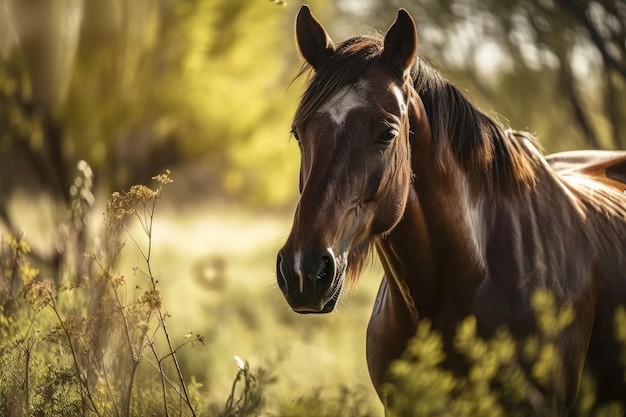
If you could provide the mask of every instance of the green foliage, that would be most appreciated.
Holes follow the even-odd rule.
[[[362,387],[357,386],[355,387],[341,386],[334,395],[327,395],[322,388],[314,389],[312,393],[301,397],[294,401],[285,402],[280,405],[277,415],[284,417],[367,417],[374,415],[372,410],[369,406]]]
[[[539,405],[532,404],[533,392],[538,387],[550,390],[559,389],[565,377],[562,365],[559,341],[563,333],[575,320],[574,309],[568,305],[558,308],[553,294],[547,290],[539,290],[533,294],[531,300],[540,336],[532,336],[522,341],[515,341],[507,329],[500,328],[491,339],[484,339],[478,335],[475,317],[470,316],[459,325],[454,342],[454,347],[467,365],[467,375],[458,377],[441,365],[446,356],[441,335],[432,329],[427,319],[420,322],[416,336],[412,339],[402,359],[393,363],[390,372],[390,383],[386,385],[387,400],[391,416],[522,416],[539,413],[554,414],[551,410],[552,404]],[[589,375],[584,375],[576,415],[587,416],[612,416],[623,415],[624,404],[616,403],[595,407],[595,388]],[[626,314],[624,308],[616,312],[615,321],[616,337],[624,347],[624,327],[626,323]]]
[[[388,402],[393,405],[393,411],[397,416],[420,415],[426,416],[433,415],[444,415],[449,405],[449,398],[458,383],[451,373],[439,368],[445,357],[442,338],[439,334],[432,332],[428,321],[422,320],[418,328],[416,335],[410,342],[405,355],[405,360],[393,363],[389,373],[392,383],[388,384],[386,389]],[[428,401],[415,401],[419,398],[428,398]],[[419,378],[414,377],[419,374]]]
[[[265,388],[270,384],[274,382],[274,378],[267,373],[263,368],[259,369],[256,374],[251,371],[248,362],[243,360],[238,356],[234,357],[239,369],[233,383],[231,391],[224,408],[219,417],[255,416],[260,414],[265,405]],[[238,386],[240,383],[244,385],[238,390]]]
[[[291,179],[296,177],[297,164],[281,163],[288,140],[289,120],[297,102],[298,85],[288,88],[299,66],[291,35],[292,7],[277,7],[268,1],[226,0],[168,0],[156,3],[149,0],[90,2],[78,0],[50,3],[31,2],[24,10],[14,5],[0,9],[0,20],[9,26],[0,29],[0,38],[14,33],[18,40],[22,35],[20,13],[31,12],[43,29],[30,33],[32,42],[0,43],[0,160],[18,158],[23,162],[12,168],[36,173],[36,179],[45,188],[51,187],[61,198],[71,179],[67,174],[79,159],[88,161],[100,180],[97,185],[106,193],[147,181],[152,173],[180,164],[202,168],[202,191],[264,205],[283,205],[292,200],[296,192]],[[13,176],[10,187],[24,186],[19,176]],[[61,60],[67,65],[55,66]]]
[[[21,72],[24,71],[19,62],[14,63],[16,64],[10,65],[0,66],[0,105],[2,109],[0,112],[0,126],[2,126],[2,132],[0,135],[0,150],[2,153],[6,152],[14,146],[16,141],[22,140],[27,142],[29,146],[35,149],[41,149],[43,142],[43,134],[40,114],[34,114],[26,108],[20,105],[20,103],[32,100],[32,92],[26,75]]]

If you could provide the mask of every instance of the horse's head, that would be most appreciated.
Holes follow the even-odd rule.
[[[301,151],[300,187],[301,197],[296,210],[293,226],[287,242],[278,254],[277,267],[278,283],[289,304],[298,313],[326,313],[334,310],[346,277],[357,278],[368,250],[375,237],[390,232],[403,216],[411,181],[411,152],[409,144],[410,127],[423,110],[419,98],[412,87],[410,73],[416,57],[417,38],[413,19],[402,9],[383,39],[356,37],[335,45],[319,22],[313,17],[307,7],[303,6],[296,20],[296,39],[301,54],[313,72],[313,77],[296,113],[292,130]]]

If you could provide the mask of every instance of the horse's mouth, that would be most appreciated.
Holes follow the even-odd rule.
[[[327,293],[331,295],[326,302],[325,302],[320,310],[302,309],[294,309],[295,312],[302,314],[324,314],[331,313],[336,307],[341,296],[345,280],[347,268],[348,267],[344,266],[338,274]]]
[[[323,308],[320,312],[320,314],[324,314],[332,312],[335,308],[340,298],[343,288],[345,280],[346,272],[347,268],[343,268],[342,272],[341,272],[333,285],[332,289],[332,295],[326,303]]]

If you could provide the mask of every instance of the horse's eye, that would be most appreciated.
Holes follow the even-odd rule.
[[[294,129],[291,130],[291,135],[293,135],[294,139],[298,142],[300,142],[300,139],[298,134],[296,130]]]
[[[379,138],[379,142],[384,145],[388,145],[392,143],[397,137],[399,133],[397,129],[393,128],[390,128],[381,134]]]

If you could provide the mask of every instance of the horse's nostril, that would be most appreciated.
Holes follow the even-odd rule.
[[[317,276],[318,281],[319,280],[324,280],[329,278],[327,277],[333,278],[334,276],[334,269],[332,261],[329,256],[325,256],[323,257],[322,258],[322,262],[320,271]]]
[[[283,272],[282,267],[283,269],[283,259],[280,253],[279,253],[277,257],[277,261],[276,270],[278,284],[282,291],[285,292],[287,288],[286,278],[284,273]]]

